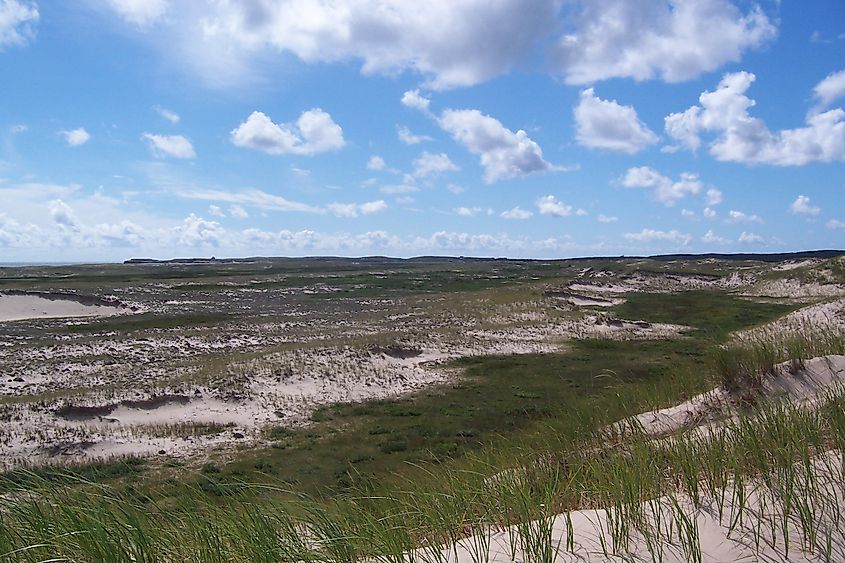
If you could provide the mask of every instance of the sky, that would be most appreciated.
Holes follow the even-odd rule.
[[[0,0],[0,262],[106,262],[135,257],[369,255],[407,256],[432,255],[550,258],[716,252],[779,252],[845,247],[845,1],[833,0],[427,0]]]

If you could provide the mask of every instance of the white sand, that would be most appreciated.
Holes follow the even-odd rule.
[[[50,299],[33,295],[14,295],[0,294],[0,322],[36,319],[75,317],[106,316],[119,314],[126,311],[121,307],[101,305],[88,305],[69,299],[54,298]]]
[[[643,512],[652,533],[660,526],[663,545],[651,552],[643,534],[632,529],[626,546],[615,546],[609,526],[610,519],[607,510],[582,510],[551,518],[551,545],[560,547],[553,560],[557,562],[646,562],[661,560],[667,563],[691,561],[680,538],[678,517],[682,514],[697,526],[700,560],[704,563],[736,562],[845,561],[845,528],[836,519],[836,511],[829,506],[813,515],[819,531],[814,545],[803,542],[802,529],[795,512],[787,521],[786,528],[790,546],[787,553],[782,534],[783,517],[761,483],[753,482],[742,486],[743,495],[739,494],[729,485],[720,519],[717,500],[703,497],[697,509],[687,496],[664,497],[643,503]],[[457,548],[443,551],[445,561],[463,563],[486,561],[493,563],[532,563],[537,560],[520,548],[518,528],[512,526],[509,530],[493,532],[481,543],[476,535],[458,542]],[[839,506],[843,505],[841,482],[841,453],[832,451],[813,458],[814,473],[819,482],[834,490]],[[746,498],[742,520],[731,529],[731,517],[740,512],[733,500],[742,496]],[[473,556],[485,542],[489,542],[489,549],[480,548],[488,557]],[[823,555],[830,539],[830,560]],[[572,539],[572,551],[567,550],[567,537]],[[516,552],[512,553],[512,543]]]
[[[808,360],[802,369],[795,374],[790,373],[789,363],[780,364],[776,370],[778,375],[766,378],[763,382],[760,398],[764,400],[782,399],[795,403],[811,402],[831,391],[842,388],[845,383],[845,356],[836,355]],[[645,433],[651,435],[659,435],[699,426],[731,414],[732,407],[729,394],[722,389],[716,388],[678,405],[637,415],[634,419],[642,428]]]

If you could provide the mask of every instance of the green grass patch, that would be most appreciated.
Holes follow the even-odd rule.
[[[682,324],[694,327],[695,335],[719,341],[725,338],[729,332],[762,324],[775,319],[795,309],[795,306],[776,303],[752,303],[739,297],[721,292],[707,291],[690,291],[674,294],[658,294],[642,293],[628,294],[626,302],[615,307],[614,311],[620,318],[665,323]]]

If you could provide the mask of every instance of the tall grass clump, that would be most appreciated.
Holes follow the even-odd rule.
[[[732,392],[745,391],[759,389],[765,377],[776,375],[780,364],[788,362],[787,370],[794,373],[801,368],[806,360],[821,356],[845,354],[845,331],[831,323],[819,323],[806,320],[800,320],[770,328],[754,331],[741,335],[729,342],[713,349],[710,355],[710,364],[712,371],[726,390]]]

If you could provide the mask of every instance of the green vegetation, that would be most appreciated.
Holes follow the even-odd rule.
[[[721,341],[731,332],[744,328],[761,324],[791,311],[793,307],[776,303],[750,303],[746,300],[722,292],[708,291],[690,291],[676,294],[637,293],[629,295],[625,303],[615,308],[616,313],[622,318],[631,319],[643,319],[653,322],[684,324],[695,328],[695,336],[705,337],[713,341]]]
[[[280,491],[279,486],[241,484],[235,489],[212,481],[194,488],[181,486],[178,505],[129,487],[121,489],[91,483],[59,487],[47,482],[27,495],[4,496],[0,516],[0,557],[19,562],[53,559],[120,561],[354,561],[373,556],[382,561],[402,561],[403,554],[417,547],[422,561],[442,561],[441,550],[463,540],[477,556],[473,561],[484,561],[491,530],[507,530],[513,555],[522,552],[532,561],[552,561],[556,553],[578,548],[573,541],[556,540],[552,532],[558,512],[600,505],[608,510],[608,523],[600,537],[606,555],[624,553],[635,533],[645,538],[651,558],[661,560],[667,550],[681,549],[688,561],[701,560],[694,510],[702,505],[757,548],[772,544],[788,554],[806,550],[828,561],[835,560],[842,541],[841,473],[834,457],[815,457],[830,446],[845,447],[845,397],[831,395],[813,411],[776,404],[755,415],[730,422],[710,434],[683,434],[670,441],[654,441],[632,429],[606,427],[510,452],[466,457],[458,466],[420,466],[397,484],[319,502],[303,498],[288,502],[266,502]],[[748,489],[766,506],[767,516],[761,517]],[[573,521],[560,516],[569,538]],[[790,527],[798,529],[800,541],[794,545]],[[203,474],[213,476],[220,470],[209,466]]]
[[[634,535],[645,537],[651,558],[661,561],[667,549],[679,550],[692,562],[701,558],[694,518],[698,506],[715,512],[749,542],[809,551],[835,561],[834,547],[843,541],[840,510],[843,482],[833,457],[818,458],[820,452],[845,446],[845,397],[832,395],[811,409],[762,403],[711,433],[681,433],[655,440],[633,424],[619,423],[638,413],[671,405],[719,384],[732,391],[753,391],[778,362],[845,352],[845,338],[840,332],[798,329],[783,337],[765,333],[743,340],[729,339],[734,331],[756,327],[794,310],[792,305],[753,302],[718,290],[674,293],[632,293],[609,313],[618,318],[685,325],[692,328],[677,339],[622,341],[589,338],[570,341],[557,353],[461,358],[447,366],[455,375],[446,382],[393,399],[327,405],[315,411],[306,427],[280,425],[265,429],[265,446],[234,449],[225,457],[160,463],[131,458],[116,463],[16,471],[0,476],[0,561],[330,561],[334,563],[367,560],[403,563],[414,548],[423,562],[446,561],[441,551],[461,541],[476,562],[486,561],[490,532],[505,531],[513,554],[534,562],[552,562],[558,553],[576,549],[567,510],[606,508],[608,519],[600,540],[606,555],[624,553]],[[582,266],[625,272],[640,269],[635,260],[594,260],[577,263],[507,262],[491,276],[489,262],[425,259],[396,274],[392,260],[373,259],[366,268],[384,268],[385,274],[366,271],[330,260],[314,262],[307,273],[283,262],[267,263],[265,276],[256,281],[245,264],[204,266],[200,281],[173,268],[166,277],[178,290],[212,294],[225,288],[282,289],[293,287],[336,288],[291,298],[343,310],[358,307],[353,298],[420,298],[420,308],[486,307],[539,298],[543,284],[573,280]],[[153,314],[111,318],[61,328],[69,335],[115,330],[123,333],[222,326],[243,316],[209,306],[207,312],[185,315]],[[652,271],[721,276],[718,265],[650,262]],[[752,530],[755,509],[744,491],[750,487],[763,498],[770,516]],[[102,283],[110,278],[82,272],[72,284]],[[793,522],[801,532],[800,545],[785,545],[792,539],[784,522]],[[210,425],[179,432],[218,433],[225,427]],[[394,337],[386,332],[365,337],[388,346]],[[153,278],[158,266],[137,266],[139,275]],[[563,542],[553,531],[566,529]],[[470,293],[479,302],[465,304]]]

